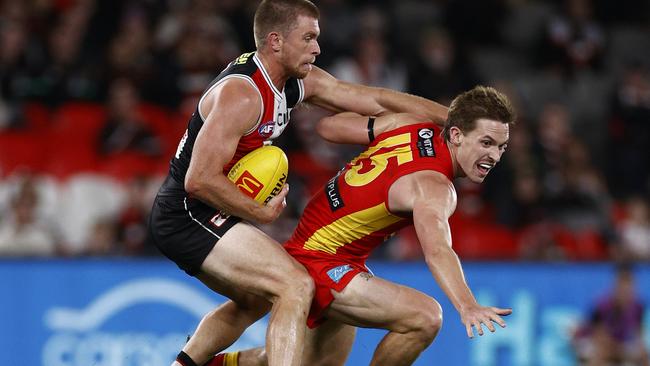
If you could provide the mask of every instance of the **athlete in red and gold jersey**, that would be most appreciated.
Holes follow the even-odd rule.
[[[330,288],[340,292],[357,273],[366,271],[365,262],[372,250],[400,229],[413,224],[411,213],[392,210],[388,199],[389,190],[396,180],[411,173],[428,170],[438,172],[451,181],[453,176],[453,166],[449,150],[440,135],[440,129],[432,123],[418,123],[404,126],[382,134],[363,152],[327,183],[324,190],[315,195],[305,209],[297,228],[285,248],[292,256],[305,265],[317,282],[327,282],[326,286],[317,286],[317,294],[313,303],[309,325],[315,325],[314,320],[333,298]],[[403,122],[410,122],[414,117],[407,115],[393,115],[389,117]]]
[[[302,365],[339,365],[344,363],[352,346],[356,327],[379,328],[389,330],[373,354],[372,365],[410,365],[435,338],[442,324],[442,310],[435,299],[414,289],[373,276],[365,266],[365,261],[372,250],[401,227],[414,224],[427,263],[435,279],[458,311],[469,337],[483,334],[483,326],[494,332],[494,323],[506,327],[501,316],[511,314],[511,309],[482,306],[478,304],[467,284],[458,258],[452,248],[448,219],[456,208],[456,194],[452,181],[455,177],[466,177],[479,184],[501,158],[509,138],[509,127],[514,121],[514,112],[507,98],[493,88],[479,86],[458,96],[451,104],[447,123],[443,131],[419,117],[408,114],[392,114],[378,117],[375,122],[377,137],[362,154],[352,161],[318,193],[309,202],[293,236],[285,245],[286,250],[305,267],[314,280],[316,290],[309,317]],[[327,118],[320,122],[320,129],[327,132],[322,135],[340,141],[344,140],[350,126],[358,126],[366,118],[348,113]],[[265,356],[262,349],[240,351],[236,358],[239,366],[263,364]],[[255,318],[252,311],[243,310],[230,316]],[[368,136],[373,140],[372,117],[368,123]]]

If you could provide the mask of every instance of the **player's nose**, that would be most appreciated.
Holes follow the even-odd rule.
[[[318,42],[316,41],[315,40],[314,45],[312,51],[312,53],[314,56],[318,56],[321,52],[320,46]]]
[[[499,162],[503,153],[503,149],[502,151],[498,146],[495,146],[489,150],[489,152],[488,156],[495,164]]]

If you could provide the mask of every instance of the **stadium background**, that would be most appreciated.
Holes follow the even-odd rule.
[[[635,262],[641,299],[650,300],[648,272],[650,257],[650,2],[637,0],[501,1],[359,1],[327,0],[316,2],[321,10],[321,50],[316,63],[341,79],[411,92],[447,104],[457,93],[479,83],[495,86],[513,99],[520,115],[505,158],[481,187],[458,180],[459,204],[452,221],[454,246],[468,268],[468,279],[502,305],[514,305],[522,289],[535,299],[554,299],[530,307],[533,333],[520,333],[537,353],[539,339],[551,329],[564,341],[565,361],[544,360],[534,351],[526,358],[509,349],[522,349],[504,332],[497,360],[462,359],[462,365],[571,365],[570,331],[610,285],[612,264],[622,261]],[[1,348],[34,355],[34,361],[10,364],[78,365],[83,356],[66,356],[55,362],[45,356],[53,329],[45,314],[52,309],[85,307],[104,294],[143,278],[168,279],[204,291],[144,243],[145,220],[152,199],[203,88],[233,57],[253,49],[252,17],[257,1],[218,0],[119,1],[79,0],[0,1],[0,246],[3,299]],[[328,144],[317,137],[312,126],[325,112],[313,107],[293,110],[290,129],[275,143],[289,154],[291,191],[286,211],[278,221],[262,228],[280,241],[289,235],[307,199],[360,148]],[[164,352],[175,353],[182,342],[180,334],[190,332],[199,319],[179,311],[164,315],[174,304],[153,295],[148,301],[153,308],[116,317],[102,336],[74,335],[66,338],[95,351],[96,365],[157,365],[149,356],[102,358],[102,350],[123,348],[101,341],[106,334],[120,334],[128,345],[128,334],[175,334]],[[395,278],[443,298],[421,263],[421,253],[412,231],[403,231],[373,257],[382,277]],[[463,351],[493,342],[489,336],[471,344],[461,335],[455,312],[446,306],[445,330],[432,348]],[[374,346],[371,335],[355,352],[369,353]],[[203,292],[209,300],[218,303],[222,299]],[[432,359],[443,357],[433,349]]]

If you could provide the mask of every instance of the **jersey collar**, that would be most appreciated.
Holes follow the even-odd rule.
[[[278,90],[273,83],[272,80],[264,66],[257,56],[257,51],[252,58],[260,70],[264,78],[271,89],[276,96],[280,98],[283,98],[283,93]]]

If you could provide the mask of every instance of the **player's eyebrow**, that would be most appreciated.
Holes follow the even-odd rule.
[[[507,139],[504,143],[500,144],[498,144],[496,140],[490,136],[489,135],[485,135],[481,138],[490,140],[490,142],[495,144],[500,147],[507,145],[509,143],[509,139]]]

